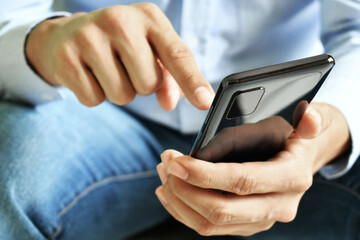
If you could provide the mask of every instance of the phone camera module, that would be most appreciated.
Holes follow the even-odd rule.
[[[260,88],[256,88],[237,92],[233,95],[229,110],[228,111],[226,118],[228,119],[232,119],[237,117],[249,115],[255,111],[265,91],[265,87],[258,87]]]

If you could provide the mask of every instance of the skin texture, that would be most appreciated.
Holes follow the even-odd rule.
[[[214,95],[211,87],[199,70],[191,52],[186,46],[174,30],[170,22],[156,5],[149,3],[142,3],[125,6],[120,5],[97,10],[89,13],[76,13],[71,16],[47,20],[39,24],[29,35],[25,50],[28,60],[35,70],[50,84],[64,86],[73,91],[81,103],[87,106],[96,106],[106,99],[118,105],[124,105],[132,101],[136,94],[144,96],[156,93],[160,106],[166,110],[172,110],[183,95],[196,107],[204,110],[209,108]]]
[[[275,222],[290,222],[295,218],[300,200],[312,184],[313,175],[323,166],[350,148],[350,137],[347,123],[339,110],[331,106],[321,103],[311,103],[295,129],[286,134],[288,127],[283,127],[286,131],[274,142],[279,146],[283,146],[282,150],[266,161],[258,161],[248,162],[244,158],[240,162],[211,162],[193,158],[173,150],[167,150],[161,156],[162,161],[157,168],[163,184],[156,190],[156,194],[163,205],[170,214],[179,221],[203,235],[238,235],[249,236],[270,229]],[[259,134],[248,134],[247,139],[254,146],[258,145],[274,147],[270,137],[274,128],[280,127],[283,123],[272,119],[269,119],[247,126]],[[213,148],[211,154],[206,153],[202,156],[219,160],[222,148],[225,156],[229,150],[225,147]],[[226,141],[220,134],[219,139]],[[274,127],[269,129],[269,124]],[[237,148],[234,144],[232,149]]]

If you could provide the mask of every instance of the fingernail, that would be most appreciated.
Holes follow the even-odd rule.
[[[164,188],[162,186],[158,188],[157,189],[155,192],[156,195],[162,204],[167,205],[168,203],[167,199],[164,192]]]
[[[164,151],[160,156],[162,162],[165,169],[167,169],[168,166],[167,165],[168,162],[170,161],[168,152],[166,151]]]
[[[306,111],[311,117],[318,127],[318,133],[321,129],[322,125],[322,120],[321,116],[317,110],[316,110],[312,107],[308,107]]]
[[[166,155],[166,151],[165,151],[161,153],[160,156],[162,162],[164,162],[166,160],[166,156],[164,155]]]
[[[176,162],[174,162],[169,166],[168,173],[169,174],[173,175],[181,179],[186,180],[188,178],[189,172],[182,166]]]
[[[207,87],[201,86],[194,91],[194,95],[197,102],[201,105],[205,105],[210,106],[213,100],[214,96],[215,95],[206,88]]]
[[[163,163],[161,163],[157,165],[157,171],[160,179],[163,185],[167,182],[167,176],[166,171],[164,167]]]

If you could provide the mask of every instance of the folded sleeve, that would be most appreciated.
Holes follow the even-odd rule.
[[[351,151],[347,154],[345,154],[322,168],[320,172],[323,176],[329,179],[333,179],[342,176],[348,172],[354,164],[359,156],[360,152],[360,112],[357,106],[360,101],[360,96],[359,92],[360,86],[360,2],[351,0],[324,0],[320,2],[321,10],[322,28],[321,37],[325,48],[325,52],[332,54],[336,60],[336,64],[328,78],[314,100],[315,101],[328,103],[336,107],[342,112],[346,119],[351,133],[352,147]]]
[[[46,82],[34,72],[27,62],[24,49],[27,36],[33,27],[42,21],[54,17],[71,15],[66,12],[51,12],[52,1],[42,0],[33,0],[23,1],[19,0],[5,1],[1,0],[0,21],[0,98],[3,100],[8,100],[22,102],[33,105],[39,104],[62,98],[61,89],[50,85]]]

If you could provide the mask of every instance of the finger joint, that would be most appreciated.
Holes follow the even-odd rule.
[[[168,64],[176,61],[189,59],[192,58],[193,58],[193,56],[189,48],[184,45],[186,44],[180,43],[176,43],[178,44],[173,44],[169,46],[166,50],[166,54],[167,58],[166,61]]]
[[[257,178],[254,176],[244,172],[243,174],[244,175],[236,178],[235,183],[232,187],[230,191],[238,195],[247,195],[253,193],[257,189],[258,183]]]
[[[208,220],[213,224],[218,225],[223,224],[230,223],[232,222],[234,218],[234,214],[230,211],[228,207],[225,206],[225,204],[221,204],[216,207],[211,209],[208,213]]]

